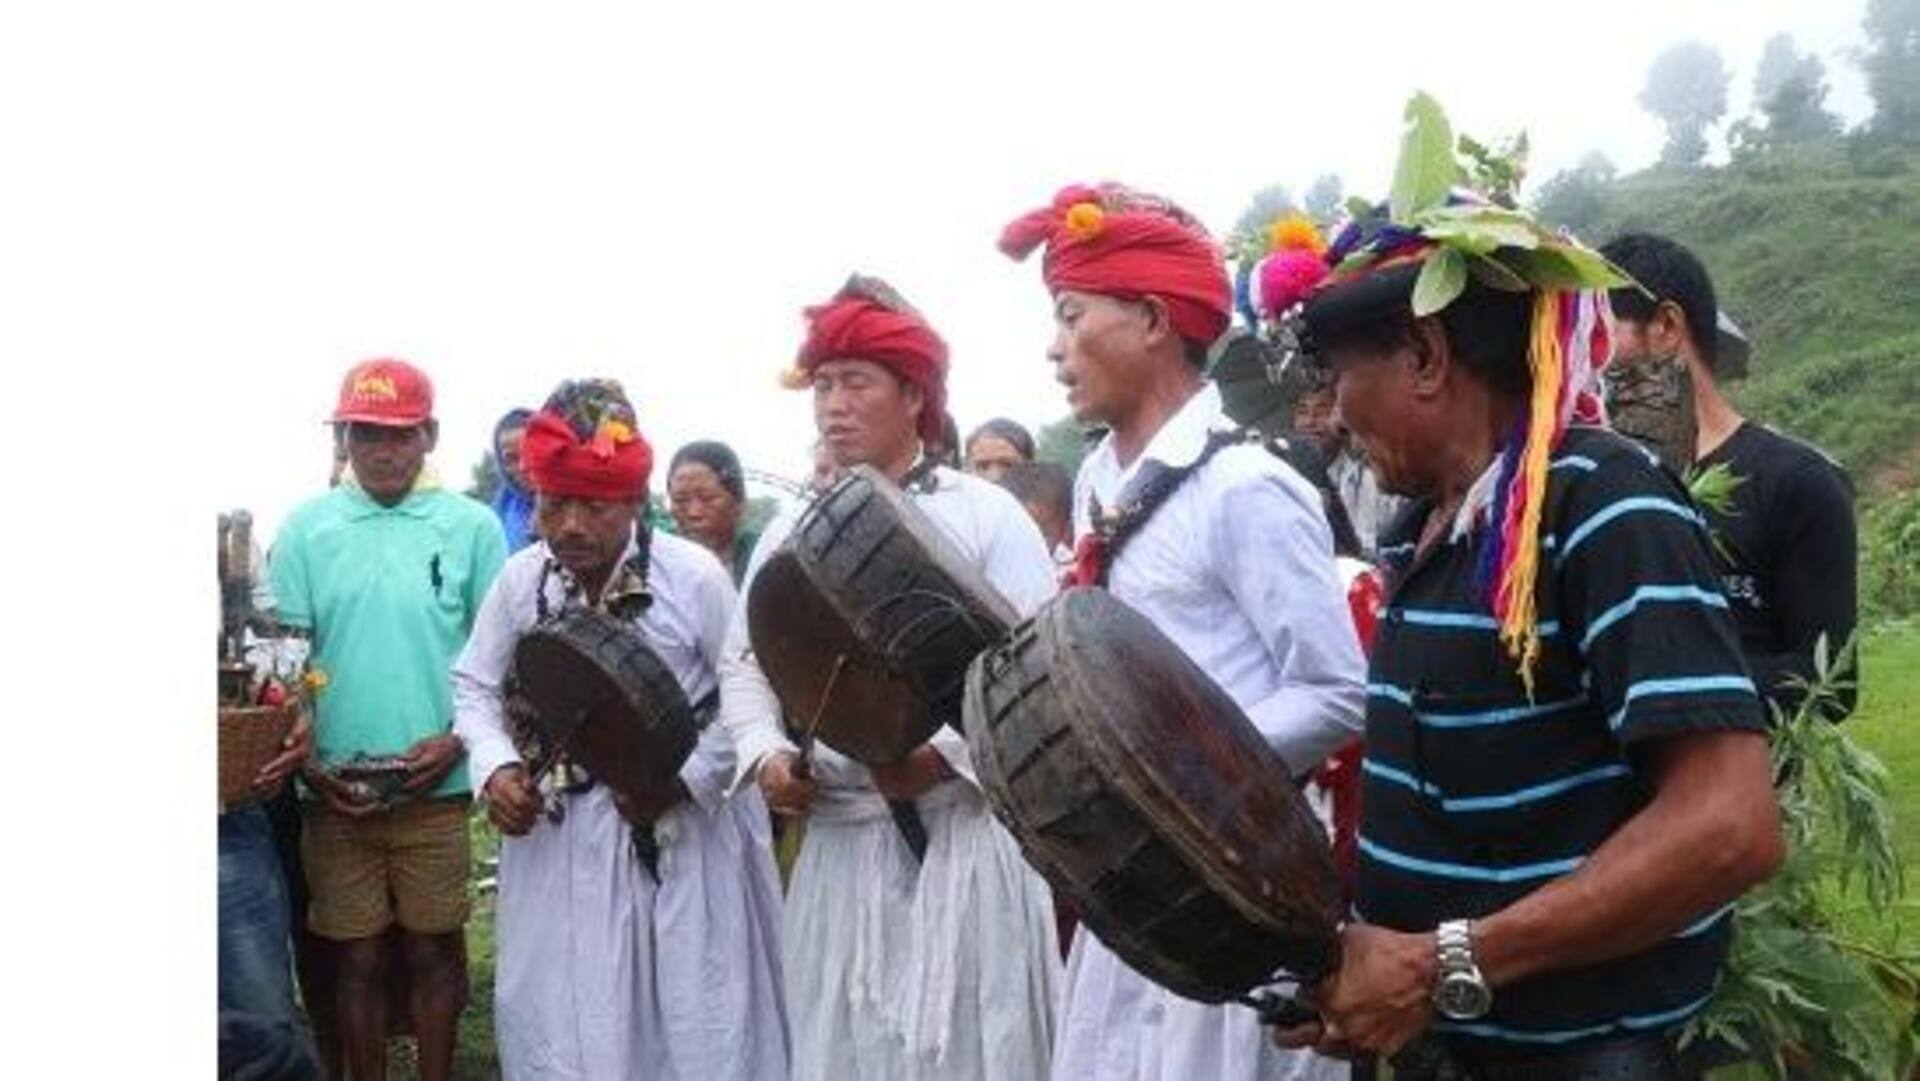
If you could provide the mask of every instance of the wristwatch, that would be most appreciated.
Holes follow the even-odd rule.
[[[1488,1012],[1492,1003],[1492,992],[1474,961],[1469,920],[1451,920],[1440,923],[1436,931],[1437,977],[1432,993],[1433,1004],[1440,1015],[1451,1020],[1468,1021],[1480,1018]]]

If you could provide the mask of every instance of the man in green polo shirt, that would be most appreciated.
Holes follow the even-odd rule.
[[[273,548],[271,577],[282,623],[312,636],[312,666],[325,678],[316,706],[316,764],[305,776],[318,800],[307,809],[302,850],[311,896],[308,923],[314,934],[338,944],[337,1006],[348,1068],[356,1080],[384,1078],[387,994],[378,985],[382,935],[397,922],[410,980],[410,1007],[425,1081],[449,1077],[457,1018],[466,984],[460,937],[468,912],[467,776],[460,742],[451,733],[450,665],[465,643],[476,612],[505,557],[504,533],[488,507],[435,485],[423,467],[437,437],[430,380],[419,370],[395,359],[366,361],[348,373],[332,420],[347,449],[353,478],[298,508],[283,527]],[[367,759],[397,761],[398,792],[383,796],[337,772]]]

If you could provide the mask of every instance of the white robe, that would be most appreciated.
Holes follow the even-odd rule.
[[[816,743],[812,768],[820,786],[789,887],[785,931],[788,998],[793,1010],[794,1081],[1024,1081],[1046,1075],[1060,967],[1048,891],[984,802],[962,736],[944,728],[930,741],[957,774],[916,800],[930,839],[924,862],[916,867],[865,767]],[[1055,589],[1051,559],[1035,525],[1012,496],[983,480],[940,468],[934,491],[910,496],[1022,615],[1036,609]],[[795,747],[783,730],[778,702],[751,652],[743,600],[734,618],[721,666],[722,722],[736,740],[741,785],[749,787],[765,754]],[[764,532],[749,570],[746,589],[792,528],[801,508],[788,508]]]
[[[790,1068],[780,960],[778,879],[770,854],[767,813],[757,791],[727,795],[735,765],[731,741],[719,724],[709,724],[679,775],[693,797],[655,821],[660,851],[657,881],[634,854],[629,826],[618,816],[604,784],[564,799],[565,819],[556,825],[543,814],[529,834],[502,842],[497,913],[495,1007],[498,1048],[504,1077],[670,1081],[784,1081]],[[542,542],[511,556],[482,606],[468,647],[452,669],[457,732],[468,750],[476,793],[498,767],[520,761],[505,728],[500,688],[517,638],[536,622],[536,594],[549,550]],[[736,596],[727,573],[712,554],[677,536],[654,534],[647,582],[654,602],[636,622],[647,641],[695,703],[715,687],[714,667]],[[558,571],[547,580],[548,603],[557,611],[565,593]]]
[[[1227,446],[1180,486],[1121,551],[1109,574],[1109,590],[1145,615],[1231,696],[1298,776],[1360,732],[1364,703],[1364,664],[1340,583],[1319,495],[1302,477],[1260,447]],[[1326,1058],[1277,1049],[1248,1007],[1206,1005],[1176,995],[1140,975],[1082,927],[1075,934],[1068,966],[1052,1075],[1055,1081],[1176,1081],[1346,1077],[1347,1066]],[[1111,510],[1142,469],[1187,466],[1201,454],[1209,429],[1225,425],[1217,391],[1209,383],[1169,419],[1131,466],[1121,469],[1110,438],[1090,452],[1075,483],[1075,535],[1089,531],[1089,495]]]

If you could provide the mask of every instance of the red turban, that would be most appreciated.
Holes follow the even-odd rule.
[[[618,383],[608,379],[564,382],[526,425],[521,450],[521,466],[536,493],[560,497],[616,502],[639,501],[644,496],[653,460],[652,449],[638,431],[633,411]]]
[[[855,275],[830,302],[805,309],[808,332],[796,361],[799,376],[806,379],[819,364],[832,360],[863,360],[882,365],[920,390],[924,400],[918,419],[918,434],[927,442],[939,442],[945,406],[948,359],[946,344],[918,312],[881,279]]]
[[[1003,229],[998,247],[1016,261],[1044,244],[1043,278],[1054,293],[1068,289],[1135,300],[1154,295],[1167,305],[1173,326],[1184,339],[1210,346],[1226,329],[1231,313],[1231,288],[1220,250],[1199,222],[1169,200],[1107,182],[1096,187],[1076,185],[1062,189],[1048,206],[1022,216]]]

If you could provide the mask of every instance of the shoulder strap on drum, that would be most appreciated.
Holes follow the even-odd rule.
[[[1089,495],[1090,520],[1094,523],[1090,538],[1097,547],[1097,558],[1092,565],[1092,578],[1075,584],[1106,586],[1114,563],[1123,549],[1177,490],[1192,476],[1196,474],[1218,453],[1227,447],[1248,441],[1247,429],[1218,429],[1209,433],[1204,448],[1194,461],[1185,466],[1164,469],[1146,480],[1135,495],[1110,512],[1103,511],[1096,496]]]
[[[934,474],[940,463],[937,459],[923,452],[922,458],[901,478],[900,487],[903,491],[916,494],[929,494],[934,491],[937,485],[937,478]]]

